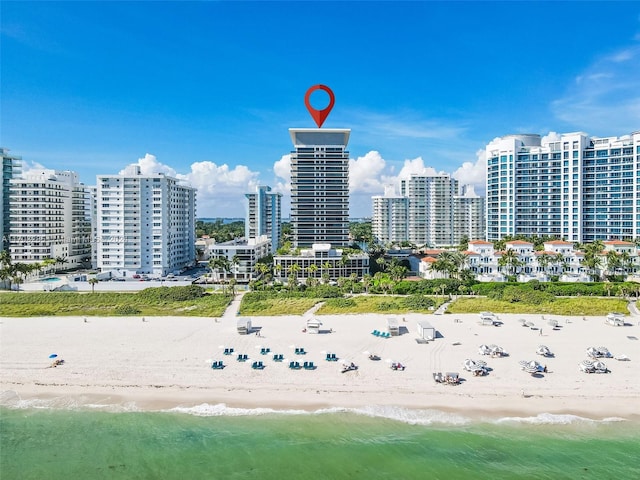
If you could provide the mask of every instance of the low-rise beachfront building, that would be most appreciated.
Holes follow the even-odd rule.
[[[559,240],[545,242],[542,250],[535,250],[532,243],[519,240],[506,242],[505,251],[496,251],[492,243],[481,240],[470,241],[466,251],[462,252],[467,257],[466,266],[475,276],[478,281],[485,282],[492,281],[496,282],[506,281],[508,276],[515,276],[518,282],[525,282],[533,280],[544,281],[558,280],[562,282],[588,282],[593,280],[584,262],[585,253],[576,249],[573,243]],[[611,275],[636,276],[640,271],[640,253],[634,243],[617,240],[603,242],[604,248],[598,255],[598,267],[596,275],[602,278]],[[426,279],[446,278],[448,274],[432,268],[439,256],[444,250],[428,250],[420,260],[419,276]]]
[[[273,257],[274,271],[274,278],[283,281],[288,280],[289,276],[293,275],[297,282],[305,282],[309,278],[321,280],[327,274],[331,282],[341,277],[349,277],[354,274],[360,279],[369,272],[369,255],[365,253],[347,253],[342,249],[335,249],[329,244],[313,244],[312,248],[300,250],[298,254],[293,255],[277,255]]]
[[[255,268],[258,260],[267,256],[271,253],[271,238],[265,235],[256,238],[242,239],[219,243],[212,243],[207,246],[207,252],[206,257],[210,259],[221,258],[225,259],[228,266],[228,270],[220,268],[213,268],[217,280],[222,280],[227,281],[233,278],[239,284],[246,284],[258,278],[260,274]]]

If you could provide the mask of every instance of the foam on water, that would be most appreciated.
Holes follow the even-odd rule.
[[[396,421],[412,425],[430,425],[435,424],[458,425],[467,425],[470,421],[467,417],[435,410],[415,410],[392,406],[368,406],[357,408],[343,408],[337,407],[320,409],[312,411],[293,409],[286,409],[280,410],[268,408],[242,408],[230,407],[224,404],[205,404],[189,407],[181,406],[162,411],[173,413],[179,413],[200,416],[248,416],[271,415],[316,415],[348,413],[376,418],[382,418]]]
[[[213,404],[203,403],[195,406],[180,406],[156,411],[162,413],[175,413],[205,417],[226,416],[230,417],[276,415],[282,416],[291,415],[318,415],[351,414],[381,419],[386,419],[410,425],[429,425],[464,426],[473,423],[472,419],[463,415],[431,409],[412,409],[389,405],[366,406],[355,408],[334,407],[314,410],[294,409],[250,408],[230,407],[223,403]],[[15,391],[2,391],[0,395],[0,406],[15,409],[87,410],[120,413],[145,411],[134,402],[118,403],[98,403],[88,397],[64,397],[22,399]],[[534,416],[520,417],[485,418],[474,423],[505,424],[554,425],[600,424],[625,421],[625,418],[609,417],[599,420],[568,414],[541,413]]]
[[[15,409],[62,410],[96,410],[116,413],[120,413],[141,411],[134,402],[118,403],[91,403],[88,397],[67,397],[63,396],[45,399],[41,398],[22,399],[15,391],[5,391],[0,393],[0,406]]]
[[[511,423],[518,423],[536,425],[566,425],[582,423],[605,423],[625,421],[625,419],[617,417],[608,417],[601,420],[596,420],[575,415],[566,414],[541,413],[535,416],[523,417],[504,417],[491,422],[496,424]]]

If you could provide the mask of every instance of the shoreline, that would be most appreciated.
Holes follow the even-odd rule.
[[[500,315],[502,327],[479,326],[476,315],[405,315],[402,335],[386,339],[375,338],[370,331],[384,328],[389,314],[367,314],[350,316],[321,316],[325,333],[315,334],[302,333],[308,316],[252,317],[262,336],[237,334],[234,314],[216,320],[198,317],[148,317],[143,323],[139,317],[93,317],[85,324],[82,317],[53,317],[1,318],[0,336],[0,407],[35,404],[61,408],[103,405],[106,410],[162,411],[224,405],[228,408],[315,412],[330,409],[377,409],[432,410],[475,420],[544,415],[572,415],[594,420],[617,418],[640,422],[640,382],[635,381],[640,353],[640,333],[635,316],[631,326],[615,327],[605,325],[603,317],[557,317],[560,327],[554,331],[540,315]],[[587,374],[578,371],[577,364],[586,357],[586,347],[606,345],[614,355],[626,354],[631,361],[605,360],[611,374]],[[285,353],[287,360],[314,361],[316,368],[312,371],[288,369],[288,361],[277,363],[259,353],[261,345],[270,347],[272,353]],[[418,320],[428,320],[440,334],[426,345],[415,342],[415,325]],[[487,377],[475,377],[461,368],[465,358],[485,359],[491,368]],[[437,371],[458,371],[464,381],[458,386],[435,384],[432,374]],[[518,363],[522,359],[544,361],[550,372],[534,376],[523,373]],[[492,343],[501,345],[511,354],[505,358],[479,357],[478,345]],[[323,355],[331,350],[343,360],[355,362],[359,368],[354,372],[340,373],[340,363],[326,362]],[[247,353],[250,358],[246,364],[222,353],[223,346],[233,346],[236,353]],[[537,344],[546,343],[556,355],[543,360],[534,354]],[[48,368],[50,353],[58,353],[66,362],[57,368]],[[522,317],[535,323],[544,331],[523,328],[519,321]],[[218,371],[210,369],[211,360],[223,360],[228,367]],[[392,371],[390,361],[400,361],[407,367],[405,371]],[[293,346],[305,346],[308,355],[294,356]],[[253,360],[264,361],[265,370],[250,369]],[[363,353],[376,352],[382,360],[370,361]]]

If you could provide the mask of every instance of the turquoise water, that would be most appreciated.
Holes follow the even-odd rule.
[[[310,414],[227,409],[223,406],[202,406],[194,409],[164,412],[111,412],[107,411],[0,407],[0,478],[4,479],[279,479],[313,480],[370,479],[625,479],[640,478],[640,431],[637,424],[626,421],[597,422],[570,416],[541,415],[534,418],[476,422],[438,412],[393,410],[383,411],[329,411]]]
[[[41,279],[40,282],[55,282],[60,281],[60,278],[56,277],[48,277],[50,278]]]

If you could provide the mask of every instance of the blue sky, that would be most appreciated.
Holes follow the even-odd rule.
[[[303,100],[308,87],[320,83],[331,86],[337,101],[323,127],[352,129],[350,140],[351,216],[370,216],[372,197],[410,173],[446,172],[484,192],[484,146],[495,137],[508,134],[583,131],[596,136],[621,136],[640,129],[640,4],[636,2],[178,2],[4,2],[0,3],[1,47],[0,144],[23,158],[26,166],[76,170],[85,184],[94,184],[96,174],[114,174],[130,163],[140,163],[144,171],[165,171],[198,187],[198,217],[244,216],[244,193],[263,183],[284,194],[285,216],[288,212],[290,127],[315,127]],[[312,103],[321,109],[327,101],[320,91],[312,96]]]

